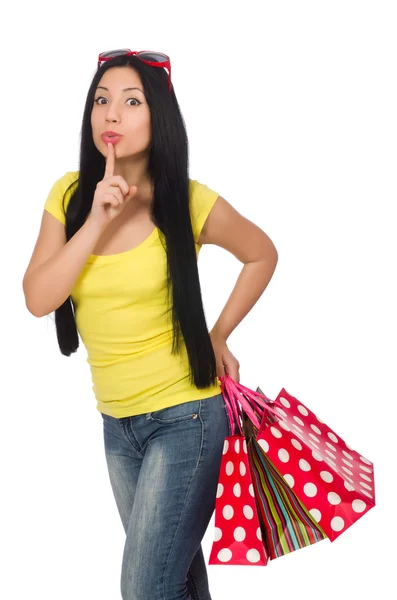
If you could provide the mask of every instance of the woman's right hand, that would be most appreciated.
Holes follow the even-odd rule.
[[[130,188],[124,178],[119,175],[114,175],[115,157],[114,145],[108,142],[108,154],[106,160],[106,165],[103,179],[97,184],[89,217],[103,227],[105,227],[116,217],[120,214],[126,205],[136,194],[137,190],[137,186],[131,186]]]

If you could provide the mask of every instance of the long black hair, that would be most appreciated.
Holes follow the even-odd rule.
[[[167,277],[169,306],[172,302],[173,343],[171,353],[176,354],[180,351],[183,335],[190,366],[190,382],[200,389],[208,387],[216,383],[216,360],[204,313],[195,246],[189,207],[188,140],[184,121],[173,89],[169,91],[167,74],[164,69],[147,65],[136,56],[119,56],[104,63],[96,72],[88,91],[82,122],[78,180],[65,211],[65,200],[70,188],[65,193],[63,203],[66,219],[65,229],[67,241],[81,228],[90,212],[97,183],[104,178],[105,158],[94,145],[91,123],[91,115],[96,89],[105,71],[110,68],[120,66],[129,66],[135,69],[140,76],[150,111],[152,137],[149,151],[148,172],[153,185],[154,195],[151,211],[151,218],[159,231],[160,239],[167,255]],[[55,321],[58,344],[62,354],[69,356],[78,349],[79,342],[72,299],[70,295],[64,303],[55,310]]]

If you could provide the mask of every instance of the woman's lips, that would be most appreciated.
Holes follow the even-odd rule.
[[[101,135],[101,138],[103,142],[107,144],[108,143],[116,144],[122,137],[121,135],[116,135],[112,136],[106,135]]]

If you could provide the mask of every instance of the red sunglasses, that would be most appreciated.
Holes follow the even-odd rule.
[[[172,87],[171,76],[171,65],[169,56],[160,52],[144,51],[132,51],[129,49],[123,49],[119,50],[101,52],[98,57],[98,68],[100,67],[101,63],[111,59],[117,56],[124,56],[135,55],[147,64],[155,67],[159,67],[167,69],[168,75],[169,91],[171,92]]]

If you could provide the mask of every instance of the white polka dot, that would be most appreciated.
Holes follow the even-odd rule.
[[[231,475],[234,471],[234,465],[232,461],[228,461],[226,465],[226,469],[225,470],[227,475]]]
[[[244,476],[246,474],[247,468],[246,470],[246,465],[241,460],[240,465],[240,475]]]
[[[324,424],[325,424],[324,421],[323,421],[316,415],[314,415],[316,419],[317,419],[319,423]]]
[[[224,441],[223,450],[223,454],[227,454],[226,453],[228,450],[229,446],[229,442],[226,438]]]
[[[288,425],[283,421],[279,421],[278,424],[281,428],[288,432],[290,432],[291,431]]]
[[[313,458],[318,461],[321,462],[323,461],[323,459],[321,455],[315,451],[313,451],[312,454]]]
[[[299,462],[299,467],[304,471],[309,471],[311,470],[311,466],[306,460],[302,459],[300,459]]]
[[[342,466],[342,468],[347,474],[348,472],[348,474],[353,476],[353,472],[346,468],[347,467]]]
[[[349,491],[355,491],[355,488],[349,483],[345,481],[344,484],[345,488]]]
[[[222,537],[222,531],[219,527],[215,527],[214,530],[214,541],[219,541]]]
[[[347,458],[351,460],[353,460],[353,457],[348,453],[344,450],[342,450],[342,452],[346,458]]]
[[[296,449],[301,450],[302,450],[302,446],[299,441],[294,438],[292,438],[291,441],[291,443]]]
[[[238,455],[240,451],[240,441],[238,438],[235,442],[235,451]]]
[[[294,488],[293,487],[295,483],[293,476],[289,474],[286,474],[283,476],[285,480],[289,486],[290,488]]]
[[[333,476],[330,472],[326,471],[321,471],[320,474],[321,477],[325,482],[330,483],[333,481]]]
[[[241,495],[241,487],[239,483],[236,483],[233,487],[233,492],[236,497],[240,497]]]
[[[256,563],[260,561],[261,557],[258,551],[257,550],[252,548],[247,552],[246,557],[249,563]]]
[[[312,424],[310,426],[313,431],[319,435],[321,435],[322,432],[321,431],[316,425]]]
[[[365,483],[361,482],[360,483],[360,487],[365,487],[367,489],[372,491],[372,487]]]
[[[360,460],[366,464],[369,465],[373,464],[362,456],[360,456]]]
[[[222,513],[225,519],[229,520],[232,519],[234,515],[234,511],[232,506],[230,505],[225,505],[223,509]]]
[[[270,430],[274,437],[279,438],[283,437],[282,436],[282,434],[276,427],[272,426],[271,428],[270,426]]]
[[[262,539],[262,533],[260,527],[258,527],[256,533],[258,540],[262,541],[263,537]]]
[[[308,416],[309,412],[308,411],[304,406],[300,405],[298,405],[297,408],[300,413],[305,416]]]
[[[253,509],[248,505],[244,505],[243,509],[243,513],[246,518],[248,519],[252,519],[254,515]]]
[[[330,439],[336,443],[338,443],[338,439],[332,432],[328,432],[328,434],[327,434]]]
[[[330,443],[329,442],[325,442],[325,443],[329,449],[330,448],[333,452],[336,452],[336,448]]]
[[[357,513],[362,513],[366,508],[366,503],[363,501],[359,499],[357,499],[352,502],[352,509]]]
[[[288,451],[284,449],[280,449],[278,452],[278,457],[281,462],[285,463],[289,461],[289,455]]]
[[[342,474],[342,477],[348,481],[352,484],[354,483],[354,480],[347,476],[348,475]]]
[[[249,492],[249,494],[253,497],[255,497],[255,493],[254,488],[252,483],[251,483],[248,488]]]
[[[259,439],[258,442],[259,445],[264,451],[266,454],[269,450],[269,445],[267,441],[263,439]]]
[[[345,464],[349,467],[353,468],[353,464],[347,460],[343,458],[342,460],[344,464]]]
[[[222,496],[224,490],[224,486],[220,483],[218,483],[217,492],[216,497],[218,498]]]
[[[226,548],[224,549],[223,549],[218,553],[217,557],[219,561],[225,563],[229,561],[232,557],[232,553],[230,549]]]
[[[243,450],[246,455],[247,453],[247,444],[245,438],[243,441]]]
[[[238,542],[242,542],[246,537],[246,532],[244,528],[240,526],[234,530],[233,535],[234,539]]]
[[[372,482],[372,479],[366,475],[361,473],[359,474],[360,478],[364,479],[365,481]]]
[[[314,497],[317,493],[317,488],[315,484],[311,483],[306,483],[303,489],[306,496],[310,497]]]
[[[325,461],[327,464],[333,466],[335,469],[336,467],[336,463],[330,459],[328,458],[326,458]]]
[[[320,511],[318,509],[314,508],[309,511],[309,512],[315,520],[315,521],[320,522],[322,516]]]
[[[336,456],[328,450],[326,448],[325,453],[328,454],[331,458],[336,459]]]
[[[366,490],[361,490],[361,493],[364,494],[370,498],[373,499],[373,497],[370,493],[365,491]]]
[[[341,500],[340,496],[334,492],[330,492],[327,496],[328,502],[333,505],[335,505],[340,504]]]
[[[275,410],[285,418],[287,418],[288,415],[287,414],[284,410],[279,407],[276,407]]]
[[[285,398],[281,396],[279,400],[281,404],[285,407],[290,408],[290,406],[291,406],[289,401]]]
[[[373,471],[369,468],[362,465],[359,465],[359,467],[362,471],[363,470],[368,473],[373,473]]]
[[[347,443],[346,446],[350,451],[354,451],[352,447],[350,447]]]
[[[313,438],[311,439],[318,443],[320,443],[320,440],[312,433],[310,433],[308,434],[310,438]]]
[[[299,425],[303,427],[304,425],[304,423],[299,417],[293,416],[293,418]]]
[[[341,531],[344,527],[345,525],[344,520],[340,517],[334,517],[331,521],[331,527],[333,530],[333,531],[337,532]]]

